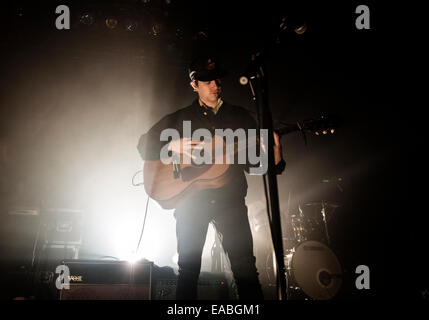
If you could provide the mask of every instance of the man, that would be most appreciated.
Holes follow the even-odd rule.
[[[247,183],[244,172],[249,170],[249,164],[232,164],[227,171],[231,177],[230,182],[221,188],[204,190],[189,198],[175,210],[179,273],[176,294],[176,299],[190,299],[195,300],[197,296],[197,284],[201,266],[201,258],[209,223],[212,222],[221,235],[223,247],[229,258],[237,287],[239,299],[264,299],[258,278],[253,251],[253,242],[247,214],[247,208],[245,204],[245,197],[247,193]],[[221,79],[227,74],[210,58],[201,58],[195,60],[189,68],[190,84],[194,91],[198,94],[198,98],[189,106],[164,117],[139,139],[138,149],[144,160],[160,160],[160,151],[167,142],[160,140],[160,133],[167,128],[174,128],[181,134],[183,127],[183,121],[191,121],[192,129],[205,128],[213,133],[215,129],[229,129],[236,130],[240,128],[245,130],[258,128],[250,113],[243,108],[229,104],[221,98]],[[200,141],[182,138],[169,142],[168,149],[175,153],[192,155],[192,148],[200,148]],[[278,137],[275,133],[274,137],[275,143],[274,150],[277,173],[281,173],[285,166]]]

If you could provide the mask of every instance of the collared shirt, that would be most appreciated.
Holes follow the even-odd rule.
[[[219,97],[217,103],[215,107],[210,107],[205,104],[201,99],[199,99],[199,103],[201,107],[204,107],[209,109],[216,115],[223,103],[223,100],[220,98]]]

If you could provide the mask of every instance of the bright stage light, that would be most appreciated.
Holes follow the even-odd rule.
[[[150,33],[151,35],[155,37],[160,35],[160,34],[162,30],[162,25],[159,23],[154,23],[151,28]]]
[[[119,260],[127,261],[132,264],[133,264],[139,260],[142,259],[134,252],[133,252],[128,255],[129,256],[123,256],[125,257]]]
[[[104,194],[102,198],[96,199],[97,203],[97,211],[103,212],[104,216],[103,220],[108,220],[108,222],[103,221],[99,224],[106,230],[102,233],[106,235],[106,245],[112,249],[109,254],[116,257],[120,260],[134,262],[144,259],[155,262],[158,265],[173,265],[171,258],[176,249],[175,236],[175,220],[172,213],[161,208],[158,204],[153,201],[149,202],[148,209],[143,233],[138,250],[137,248],[142,231],[145,213],[145,207],[147,196],[142,189],[135,188],[131,190],[112,190]]]
[[[82,25],[90,26],[94,23],[95,19],[94,19],[93,15],[87,12],[86,12],[82,14],[80,18],[80,23],[84,24]]]
[[[135,20],[131,19],[127,19],[125,22],[125,30],[131,32],[135,31],[138,27],[138,22]]]
[[[299,26],[294,29],[295,33],[299,34],[297,35],[302,35],[307,30],[307,26],[306,23],[303,23],[303,24]]]
[[[115,29],[118,24],[118,20],[114,18],[106,18],[105,23],[108,28],[112,30]]]

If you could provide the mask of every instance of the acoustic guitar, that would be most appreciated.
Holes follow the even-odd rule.
[[[212,153],[214,161],[209,164],[198,165],[194,163],[187,164],[182,161],[173,161],[169,164],[164,164],[161,160],[145,161],[143,171],[145,191],[150,197],[159,203],[162,208],[167,209],[173,209],[177,207],[187,199],[202,190],[220,188],[226,185],[230,181],[231,177],[228,171],[230,164],[226,163],[229,155],[226,151],[227,147],[223,138],[215,135],[212,139]],[[336,125],[332,120],[325,117],[307,120],[291,125],[287,125],[281,128],[275,130],[280,136],[296,131],[300,131],[304,134],[307,132],[318,135],[333,133]],[[233,152],[237,153],[240,149],[235,142]],[[216,152],[216,147],[222,147],[224,152]]]

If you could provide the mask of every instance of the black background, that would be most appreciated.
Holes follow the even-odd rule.
[[[23,85],[22,79],[34,78],[36,83],[44,73],[52,84],[55,73],[63,72],[62,78],[72,75],[75,82],[79,82],[78,72],[86,65],[94,64],[103,67],[103,61],[118,61],[116,72],[128,60],[131,66],[150,66],[152,70],[141,75],[154,82],[152,89],[159,100],[155,109],[147,110],[152,120],[141,127],[143,134],[156,119],[187,104],[194,97],[188,87],[186,69],[190,59],[198,53],[213,52],[231,73],[224,81],[224,99],[254,109],[248,93],[236,80],[248,65],[251,53],[263,51],[269,77],[270,105],[274,119],[289,123],[326,114],[336,114],[341,120],[341,126],[334,135],[324,137],[308,136],[307,147],[298,134],[283,137],[282,144],[288,165],[286,173],[279,179],[281,205],[286,206],[287,190],[298,194],[319,185],[322,177],[343,176],[343,193],[333,195],[343,205],[336,218],[335,242],[351,278],[356,265],[365,264],[371,268],[371,290],[364,292],[355,291],[350,281],[344,298],[361,299],[411,295],[417,298],[427,286],[426,277],[411,266],[422,258],[408,251],[412,240],[404,229],[411,229],[420,235],[416,204],[409,201],[409,192],[417,187],[407,179],[410,158],[417,143],[407,140],[415,134],[408,130],[411,108],[394,108],[390,101],[396,99],[398,93],[392,85],[400,67],[395,55],[401,43],[390,41],[397,30],[387,20],[390,8],[368,3],[371,14],[371,30],[357,30],[355,24],[357,2],[344,3],[318,2],[181,1],[172,1],[170,6],[161,5],[159,10],[128,10],[138,16],[151,17],[169,12],[162,35],[156,38],[141,30],[131,33],[108,30],[101,21],[86,29],[78,22],[79,13],[89,5],[100,9],[118,12],[114,2],[80,1],[49,1],[41,3],[5,3],[2,12],[0,137],[4,143],[14,145],[15,152],[7,167],[3,167],[2,211],[14,201],[37,204],[45,195],[39,186],[47,182],[45,165],[36,166],[46,159],[39,155],[46,151],[55,154],[55,145],[40,144],[46,126],[41,125],[37,131],[16,135],[22,123],[37,118],[43,124],[54,122],[59,110],[43,108],[43,104],[20,103],[17,97],[24,94],[28,103],[37,92]],[[59,4],[68,4],[72,13],[72,29],[60,31],[55,28],[55,7]],[[55,199],[63,199],[68,187],[62,166],[54,157],[51,162],[64,184],[54,185]],[[280,33],[279,24],[285,15],[290,25],[305,20],[309,29],[300,37],[291,28]],[[51,88],[38,83],[38,90],[46,90],[50,99],[58,99],[58,92],[67,96],[67,83],[63,87]],[[24,186],[24,196],[16,197],[18,180],[33,175],[34,179]],[[123,1],[131,8],[142,8],[143,4],[137,1]],[[174,36],[177,25],[182,29],[182,40]],[[249,188],[249,195],[260,195],[262,190]],[[303,196],[294,203],[312,200]],[[207,36],[194,37],[201,29]],[[38,154],[35,168],[31,157]],[[79,199],[64,199],[69,202],[85,200]],[[99,78],[93,77],[94,89]],[[90,95],[92,87],[85,88]],[[419,249],[420,240],[414,240]],[[17,16],[20,9],[24,16]],[[313,195],[320,195],[318,188]],[[398,222],[401,227],[392,227]]]

